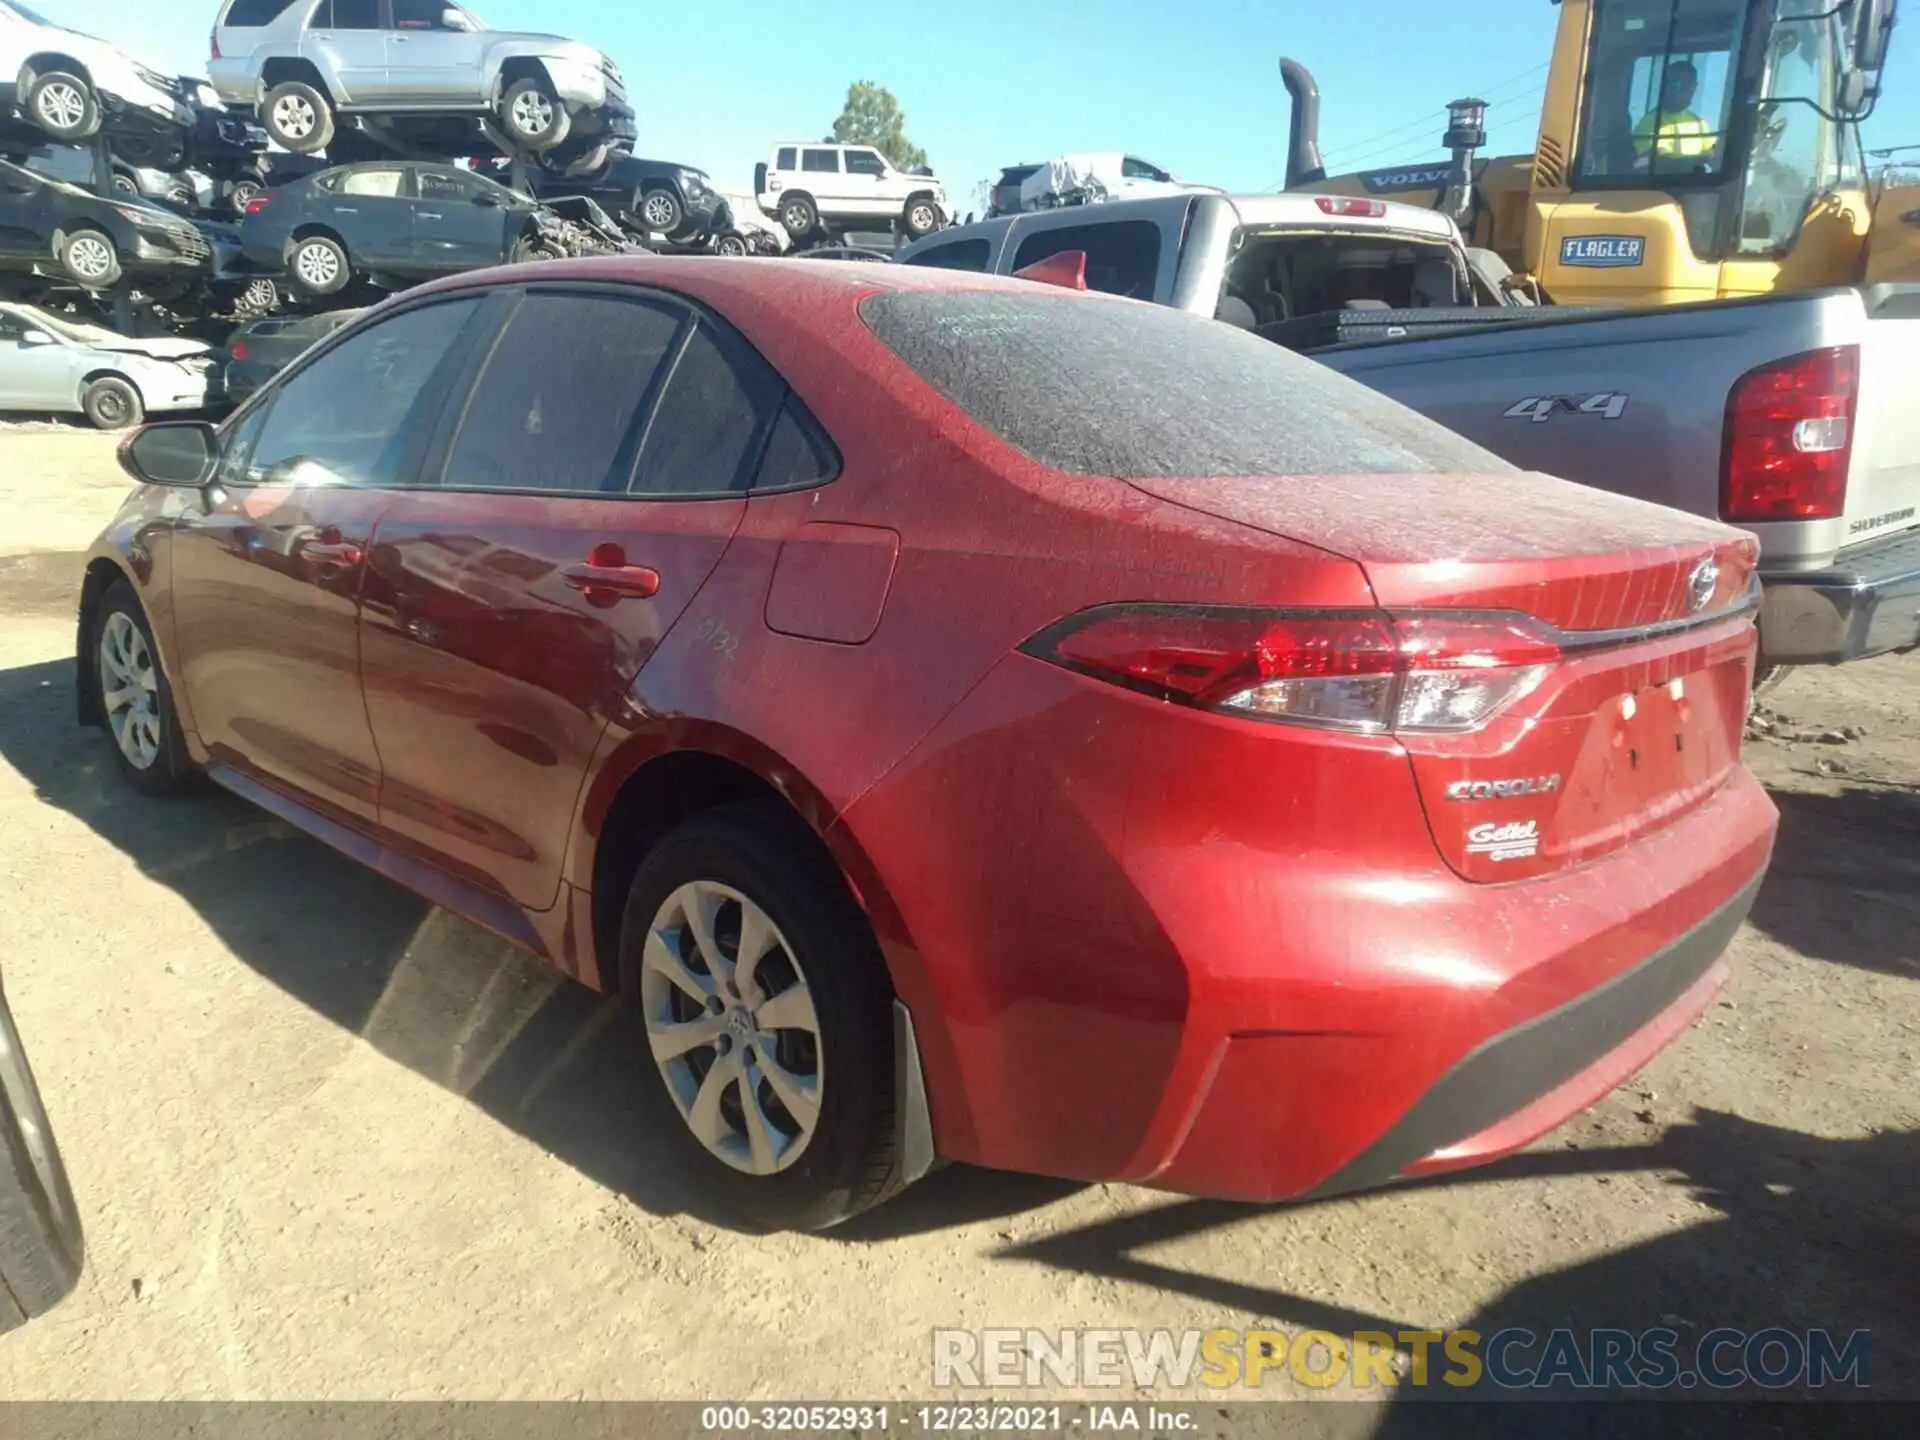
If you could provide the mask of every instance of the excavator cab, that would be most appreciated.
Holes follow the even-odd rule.
[[[1534,163],[1523,250],[1526,266],[1558,303],[1670,304],[1851,283],[1863,278],[1873,215],[1857,120],[1873,97],[1883,54],[1861,44],[1862,11],[1884,30],[1891,22],[1891,6],[1828,0],[1565,0]]]
[[[1877,97],[1897,0],[1555,0],[1561,12],[1534,155],[1485,161],[1470,153],[1475,127],[1449,126],[1451,164],[1401,167],[1327,179],[1318,164],[1316,91],[1298,62],[1281,62],[1295,106],[1288,186],[1424,203],[1453,213],[1473,244],[1491,249],[1556,304],[1662,305],[1920,276],[1920,233],[1907,218],[1920,206],[1920,192],[1873,193],[1858,132]]]

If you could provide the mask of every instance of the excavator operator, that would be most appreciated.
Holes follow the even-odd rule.
[[[1671,64],[1664,70],[1659,107],[1644,116],[1634,127],[1633,138],[1640,169],[1648,168],[1649,157],[1657,154],[1659,160],[1692,159],[1709,155],[1714,150],[1718,138],[1706,122],[1689,108],[1697,91],[1698,75],[1693,63],[1682,60]]]

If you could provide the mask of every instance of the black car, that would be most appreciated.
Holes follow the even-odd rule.
[[[278,316],[255,320],[236,329],[228,340],[223,357],[223,386],[226,399],[237,406],[315,343],[346,325],[363,312],[358,309],[343,309],[315,314]]]
[[[192,222],[144,201],[117,196],[108,199],[7,160],[0,160],[0,272],[61,278],[93,292],[112,290],[123,282],[150,293],[178,292],[211,277],[212,245]]]
[[[586,171],[560,170],[542,162],[527,165],[527,183],[540,200],[564,196],[588,196],[634,232],[657,234],[677,244],[697,243],[732,226],[725,200],[713,189],[708,173],[693,167],[617,152]],[[504,183],[510,180],[510,163],[500,160],[488,162],[485,172]]]
[[[118,173],[167,172],[185,184],[187,193],[200,208],[241,214],[247,201],[264,188],[270,142],[263,127],[219,104],[207,82],[183,76],[174,85],[175,94],[194,114],[194,124],[188,131],[114,136],[110,142]],[[138,175],[141,192],[154,200],[167,201],[172,195],[154,193],[154,182],[146,175]],[[202,177],[198,185],[188,177]]]
[[[396,162],[339,167],[271,189],[250,201],[239,231],[245,262],[257,271],[285,274],[291,289],[310,298],[337,295],[357,280],[392,290],[435,277],[502,263],[574,253],[569,227],[550,211],[482,175],[446,165]]]
[[[1040,164],[1021,164],[1003,168],[1001,175],[992,187],[988,212],[989,218],[1017,213],[1020,209],[1020,193],[1023,182],[1042,168]]]

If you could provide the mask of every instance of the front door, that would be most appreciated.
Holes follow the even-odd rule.
[[[445,22],[449,13],[464,17],[464,13],[440,0],[391,0],[393,27],[387,34],[388,97],[393,101],[431,106],[470,105],[481,99],[480,80],[485,70],[485,44],[479,36]]]
[[[172,589],[182,685],[195,729],[217,762],[230,764],[340,819],[369,828],[376,819],[380,766],[361,693],[357,621],[365,564],[393,487],[412,480],[440,398],[435,379],[458,364],[458,338],[481,304],[464,296],[396,315],[345,340],[264,393],[226,432],[217,483],[197,497],[172,534]]]
[[[331,74],[338,82],[339,92],[332,97],[336,103],[361,107],[383,103],[389,98],[389,87],[384,0],[323,0],[309,21],[300,43],[301,55],[316,65],[323,75]]]
[[[415,266],[427,274],[468,270],[501,263],[507,256],[509,217],[525,213],[508,207],[518,205],[513,195],[477,176],[450,168],[419,166],[414,174],[418,203],[414,206],[412,235]]]
[[[383,517],[372,560],[361,639],[368,713],[385,768],[380,821],[393,834],[426,847],[443,867],[539,911],[555,903],[577,797],[606,726],[661,638],[682,617],[721,558],[743,516],[745,478],[779,395],[763,362],[676,301],[644,293],[533,287],[506,323],[465,405],[452,407],[436,452],[439,486],[399,496]]]

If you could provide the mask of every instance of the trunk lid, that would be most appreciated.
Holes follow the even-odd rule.
[[[1737,768],[1754,647],[1751,618],[1757,542],[1742,531],[1661,507],[1525,472],[1481,475],[1420,474],[1270,479],[1147,479],[1130,482],[1158,497],[1343,555],[1361,564],[1380,606],[1387,611],[1515,611],[1552,628],[1563,649],[1530,690],[1478,730],[1401,736],[1436,845],[1456,873],[1477,883],[1520,880],[1583,863],[1671,823],[1715,793]]]

